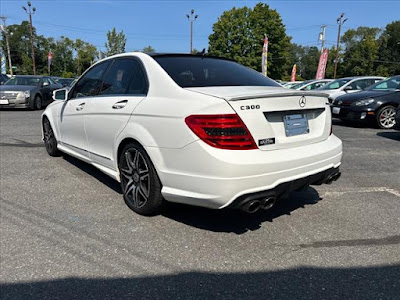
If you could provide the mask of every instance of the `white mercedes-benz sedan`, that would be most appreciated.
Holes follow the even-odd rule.
[[[331,112],[326,95],[314,92],[289,91],[268,78],[231,60],[201,55],[125,53],[107,58],[96,63],[85,72],[70,90],[63,89],[55,91],[53,95],[55,101],[47,107],[42,116],[43,139],[48,153],[54,157],[63,152],[78,158],[96,167],[121,183],[124,200],[131,209],[140,214],[149,215],[160,213],[165,201],[182,203],[217,209],[229,207],[251,212],[272,207],[278,198],[286,196],[289,192],[313,185],[328,184],[338,179],[342,153],[342,142],[332,133]]]

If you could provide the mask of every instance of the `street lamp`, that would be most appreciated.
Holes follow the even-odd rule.
[[[190,46],[190,53],[194,52],[193,51],[193,23],[198,17],[198,15],[194,15],[194,9],[192,9],[190,15],[188,14],[186,15],[188,20],[190,21],[191,29]]]
[[[341,26],[349,19],[347,18],[343,19],[345,15],[343,12],[338,19],[337,17],[337,24],[339,25],[338,32],[337,45],[337,49],[334,68],[334,74],[333,79],[336,79],[337,68],[339,56],[340,38]]]
[[[33,30],[32,19],[32,15],[36,12],[36,8],[32,6],[30,1],[27,2],[28,6],[28,10],[26,7],[22,6],[22,7],[27,14],[29,15],[30,25],[30,31],[31,43],[32,53],[33,71],[34,75],[36,75],[35,56],[34,46],[33,39]]]

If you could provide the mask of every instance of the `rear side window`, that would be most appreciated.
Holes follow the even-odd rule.
[[[102,81],[102,78],[109,65],[109,61],[106,61],[95,66],[91,69],[85,74],[83,76],[76,84],[72,93],[71,99],[72,98],[85,97],[97,95],[100,89]]]
[[[281,86],[274,81],[249,68],[248,68],[233,61],[222,59],[198,56],[191,56],[167,55],[165,56],[157,56],[153,57],[177,84],[182,87],[197,87],[220,86]]]
[[[143,95],[147,94],[147,81],[143,70],[140,63],[135,59],[116,59],[110,68],[105,77],[101,90],[99,94],[104,95]]]

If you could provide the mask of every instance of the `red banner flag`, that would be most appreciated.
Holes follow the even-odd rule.
[[[294,82],[296,79],[296,74],[297,68],[296,64],[294,64],[292,69],[291,78],[291,82]]]
[[[328,56],[328,49],[324,49],[321,54],[317,71],[316,75],[316,79],[324,79],[325,75],[326,68]]]

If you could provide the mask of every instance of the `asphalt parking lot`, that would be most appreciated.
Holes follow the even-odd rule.
[[[69,156],[54,158],[48,156],[41,141],[39,118],[41,111],[1,110],[0,115],[0,183],[1,262],[0,299],[256,299],[276,298],[295,299],[400,299],[400,132],[379,130],[374,128],[354,128],[335,121],[334,133],[344,141],[344,153],[341,179],[335,184],[309,188],[307,191],[292,193],[290,199],[282,201],[271,211],[248,215],[238,211],[216,211],[171,204],[162,216],[142,217],[130,211],[123,202],[119,185],[96,169]]]

